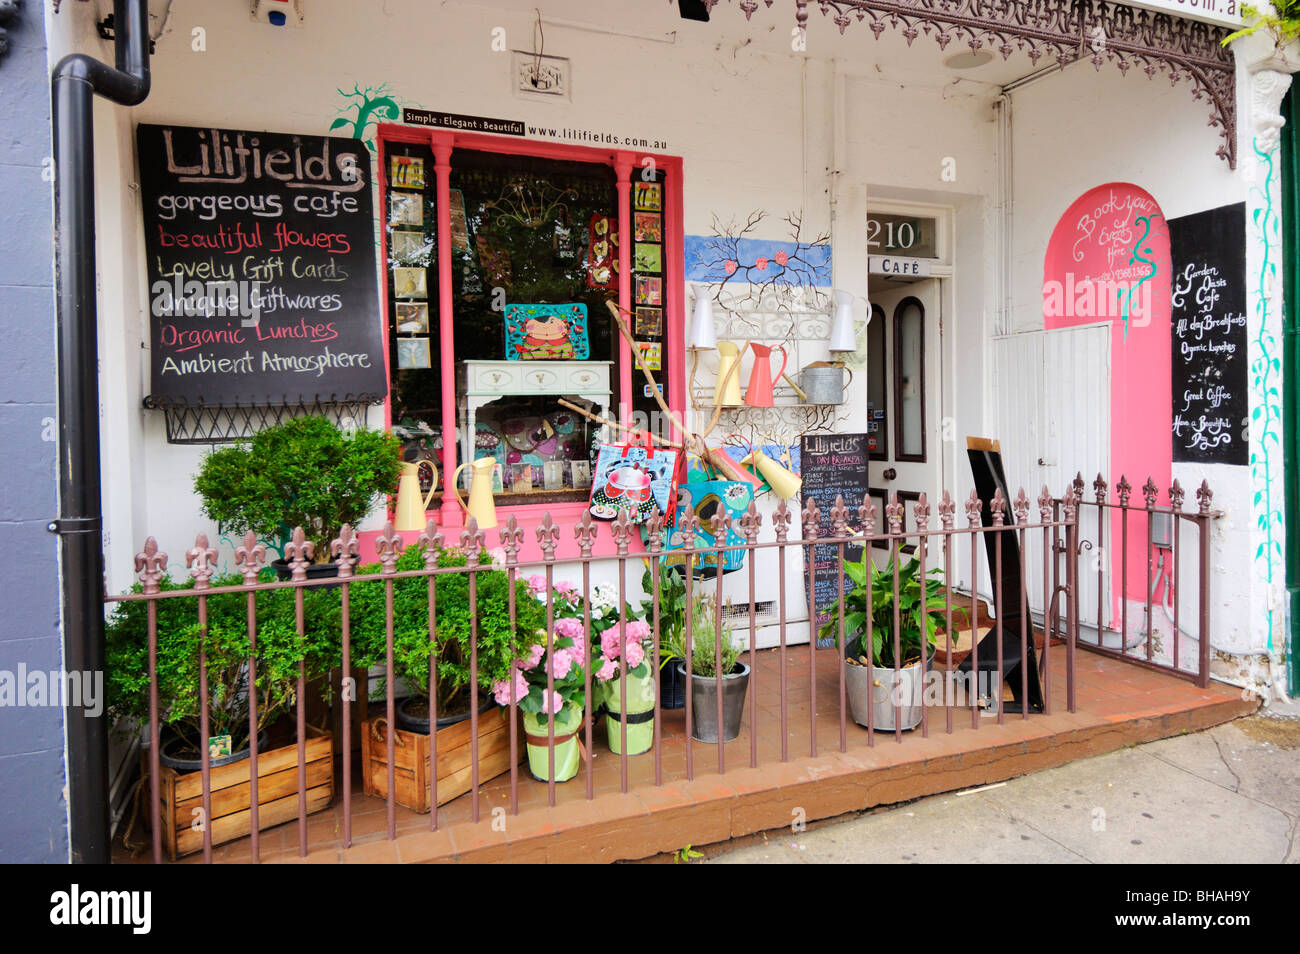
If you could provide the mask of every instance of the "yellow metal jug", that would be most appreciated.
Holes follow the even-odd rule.
[[[744,346],[738,347],[734,342],[718,341],[716,346],[719,354],[718,378],[715,387],[715,395],[714,406],[731,407],[743,405],[740,386],[740,361]]]
[[[394,510],[394,526],[397,531],[419,531],[426,528],[426,513],[432,502],[438,479],[438,473],[434,463],[426,458],[416,462],[402,462],[396,503]],[[427,495],[421,497],[419,480],[420,468],[426,466],[432,471],[432,483]]]
[[[468,515],[475,517],[479,529],[484,530],[494,528],[498,525],[492,488],[494,471],[496,460],[492,457],[486,457],[461,464],[454,473],[451,484],[454,493],[458,502]],[[462,497],[458,489],[460,474],[468,465],[473,467],[468,505]]]

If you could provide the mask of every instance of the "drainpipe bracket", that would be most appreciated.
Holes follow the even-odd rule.
[[[46,530],[53,534],[60,535],[78,533],[92,533],[99,532],[102,528],[102,519],[94,517],[66,517],[52,520],[47,524]]]

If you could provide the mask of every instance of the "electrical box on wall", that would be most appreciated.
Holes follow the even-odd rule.
[[[251,0],[251,18],[256,22],[277,26],[301,27],[304,19],[302,4],[304,0]]]
[[[513,51],[512,58],[514,88],[516,95],[539,96],[551,98],[568,99],[571,94],[571,64],[568,58],[539,55],[523,51]]]

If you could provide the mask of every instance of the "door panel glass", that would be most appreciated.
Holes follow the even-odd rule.
[[[887,366],[885,335],[886,320],[883,310],[877,306],[873,306],[871,320],[867,329],[868,367],[867,394],[868,398],[868,450],[873,459],[886,459],[888,454],[888,415],[886,399]]]
[[[898,458],[925,460],[924,390],[925,386],[923,365],[924,345],[924,310],[917,299],[907,299],[900,304],[895,314],[895,391],[898,414],[899,439],[897,453]]]

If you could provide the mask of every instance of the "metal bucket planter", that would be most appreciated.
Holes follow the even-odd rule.
[[[628,755],[638,755],[649,751],[653,742],[655,726],[654,719],[655,683],[652,671],[644,676],[628,675],[626,679],[627,711],[624,715],[620,709],[622,692],[620,680],[616,678],[604,683],[605,721],[608,745],[613,754],[622,755],[622,723],[626,720]]]
[[[554,740],[554,781],[561,782],[571,779],[577,774],[582,755],[579,739],[583,718],[583,708],[576,703],[566,703],[559,713],[555,715]],[[548,715],[524,713],[522,718],[527,746],[527,755],[530,772],[537,781],[548,781],[550,769],[548,727]]]
[[[893,667],[884,668],[845,664],[845,684],[852,718],[859,725],[868,727],[868,713],[871,713],[871,725],[876,730],[892,731],[896,729],[909,730],[920,724],[922,718],[924,682],[920,661],[900,668],[897,673]],[[932,664],[935,650],[931,646],[928,661]],[[899,689],[895,694],[896,676]],[[896,709],[896,702],[901,702],[901,708]],[[927,673],[933,667],[927,666]]]
[[[845,382],[844,375],[847,369],[841,365],[818,362],[801,369],[799,376],[800,389],[806,394],[806,403],[817,405],[841,405],[845,399],[844,391],[853,378],[849,370],[849,382]]]
[[[717,713],[717,701],[718,683],[722,682],[723,702],[723,741],[730,741],[738,737],[744,711],[744,704],[750,673],[749,667],[744,663],[738,662],[732,672],[720,680],[715,677],[705,677],[692,673],[692,736],[695,740],[715,744],[718,740]],[[685,673],[685,664],[678,661],[676,665],[680,672]]]

